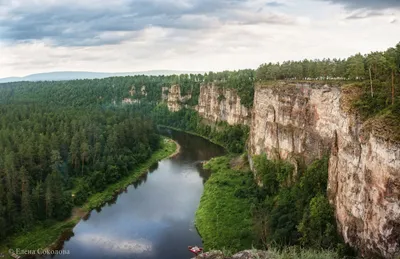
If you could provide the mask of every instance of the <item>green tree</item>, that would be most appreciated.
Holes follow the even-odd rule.
[[[19,171],[21,178],[21,210],[22,220],[25,227],[30,226],[33,220],[32,208],[31,207],[32,202],[31,201],[31,192],[28,174],[27,170],[23,167],[21,167],[20,172]]]
[[[390,48],[385,52],[385,56],[387,63],[387,67],[389,71],[391,79],[391,104],[394,105],[395,101],[395,75],[398,69],[397,59],[398,57],[397,56],[398,54],[395,48]]]
[[[298,229],[302,236],[300,240],[303,246],[311,246],[318,249],[322,248],[326,249],[330,248],[331,250],[337,244],[338,240],[336,232],[336,228],[334,225],[335,220],[332,208],[327,199],[325,195],[319,194],[312,198],[309,204],[309,208],[305,212],[302,220],[298,226]]]
[[[360,54],[358,54],[351,57],[347,60],[347,73],[350,79],[356,80],[360,80],[364,78],[365,73],[364,62],[364,57]]]

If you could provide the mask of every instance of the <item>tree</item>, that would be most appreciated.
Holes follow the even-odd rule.
[[[373,52],[366,56],[366,64],[368,67],[370,82],[371,95],[373,98],[374,94],[373,83],[373,79],[377,79],[378,75],[382,74],[382,69],[383,71],[386,64],[386,62],[387,62],[383,53],[379,52]]]
[[[0,240],[1,240],[6,237],[7,231],[7,223],[6,219],[7,217],[6,212],[6,208],[3,203],[3,202],[5,199],[5,190],[2,181],[0,181]]]
[[[350,79],[356,80],[360,80],[364,78],[365,73],[364,64],[364,57],[360,54],[358,54],[351,57],[347,60],[347,71],[346,71]]]
[[[393,106],[395,102],[395,73],[396,73],[398,68],[397,65],[397,54],[396,49],[392,48],[389,48],[385,53],[385,55],[387,63],[387,67],[391,76],[391,102]]]
[[[302,236],[300,239],[302,245],[312,246],[313,247],[319,249],[323,248],[326,249],[330,248],[337,243],[337,236],[335,227],[333,224],[335,221],[334,217],[333,210],[324,194],[319,194],[310,200],[309,207],[305,212],[302,220],[298,226],[298,229]]]
[[[32,204],[34,208],[34,215],[35,215],[37,219],[42,220],[46,218],[45,208],[44,197],[43,183],[41,182],[37,182],[35,187],[32,191]]]
[[[53,215],[54,204],[53,189],[54,188],[53,183],[54,185],[51,174],[49,174],[46,179],[45,186],[46,186],[45,197],[45,202],[46,218],[51,218]]]
[[[87,162],[89,158],[89,146],[87,142],[82,142],[80,150],[81,158],[81,164],[82,162],[81,171],[82,176],[83,174],[83,173],[85,162]]]
[[[70,149],[71,163],[74,169],[78,168],[78,167],[80,163],[79,159],[80,155],[80,139],[79,132],[76,132],[73,137],[71,141]]]
[[[29,226],[32,222],[33,221],[33,217],[31,205],[31,193],[29,181],[28,174],[27,170],[23,167],[22,166],[20,170],[21,182],[21,213],[23,222],[25,227]]]
[[[61,170],[62,164],[63,162],[59,151],[57,150],[52,150],[51,152],[51,156],[50,160],[51,168],[53,172],[60,172]]]

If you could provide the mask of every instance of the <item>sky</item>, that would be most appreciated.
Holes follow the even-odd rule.
[[[23,76],[34,73],[58,71],[129,72],[151,70],[167,70],[215,71],[257,68],[261,63],[320,58],[344,58],[357,53],[368,53],[372,51],[384,50],[400,42],[400,0],[110,0],[0,0],[0,77]]]

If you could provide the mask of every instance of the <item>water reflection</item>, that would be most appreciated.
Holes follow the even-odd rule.
[[[194,217],[203,189],[203,183],[209,178],[209,172],[202,169],[201,163],[215,156],[223,155],[223,149],[201,138],[178,132],[168,130],[163,133],[168,134],[181,145],[181,153],[174,158],[163,160],[151,167],[150,174],[146,175],[137,183],[130,186],[112,201],[100,209],[92,211],[86,220],[81,221],[73,230],[73,236],[65,242],[64,248],[70,251],[70,255],[56,256],[58,258],[160,258],[170,259],[191,258],[191,253],[187,251],[187,245],[201,245],[201,240],[194,226]]]

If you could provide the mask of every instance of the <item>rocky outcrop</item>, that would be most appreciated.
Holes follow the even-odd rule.
[[[200,86],[200,92],[198,100],[198,104],[196,107],[192,107],[198,112],[201,117],[210,122],[214,123],[224,121],[231,125],[239,124],[250,125],[251,118],[251,114],[250,110],[241,104],[241,101],[235,90],[231,89],[220,88],[213,84],[204,84]],[[190,107],[184,104],[193,97],[190,94],[185,96],[181,96],[181,91],[179,85],[174,85],[169,88],[164,86],[162,89],[162,101],[167,102],[169,111],[176,112],[180,110],[183,106]]]
[[[180,87],[179,85],[174,85],[170,87],[169,90],[167,98],[167,103],[169,111],[175,112],[180,111],[185,102],[186,102],[191,99],[191,95],[189,94],[190,95],[181,96],[181,92]],[[163,92],[164,91],[167,89],[163,88]]]
[[[131,97],[134,96],[135,92],[135,86],[131,86],[131,88],[129,92],[129,93]]]
[[[147,96],[146,86],[143,85],[141,88],[141,92],[142,96]]]
[[[368,127],[360,122],[355,114],[347,111],[346,106],[346,93],[338,87],[325,85],[297,84],[278,83],[269,87],[257,86],[255,92],[249,144],[249,154],[256,155],[264,152],[271,158],[280,158],[295,161],[303,160],[307,163],[330,152],[328,193],[330,201],[334,206],[339,229],[347,243],[357,248],[365,255],[381,255],[387,258],[392,258],[400,253],[400,144],[375,133],[374,127]]]
[[[181,97],[180,86],[178,85],[173,85],[169,90],[168,96],[167,99],[167,103],[169,111],[176,112],[180,110],[181,108],[181,101],[180,103]]]
[[[231,89],[217,87],[215,84],[203,84],[200,88],[200,93],[198,103],[196,109],[201,116],[209,121],[213,122],[226,121],[229,125],[240,124],[250,125],[251,115],[250,111],[246,107],[241,104],[241,101],[235,90]]]
[[[133,104],[140,103],[140,100],[128,98],[124,98],[122,101],[122,104]]]

